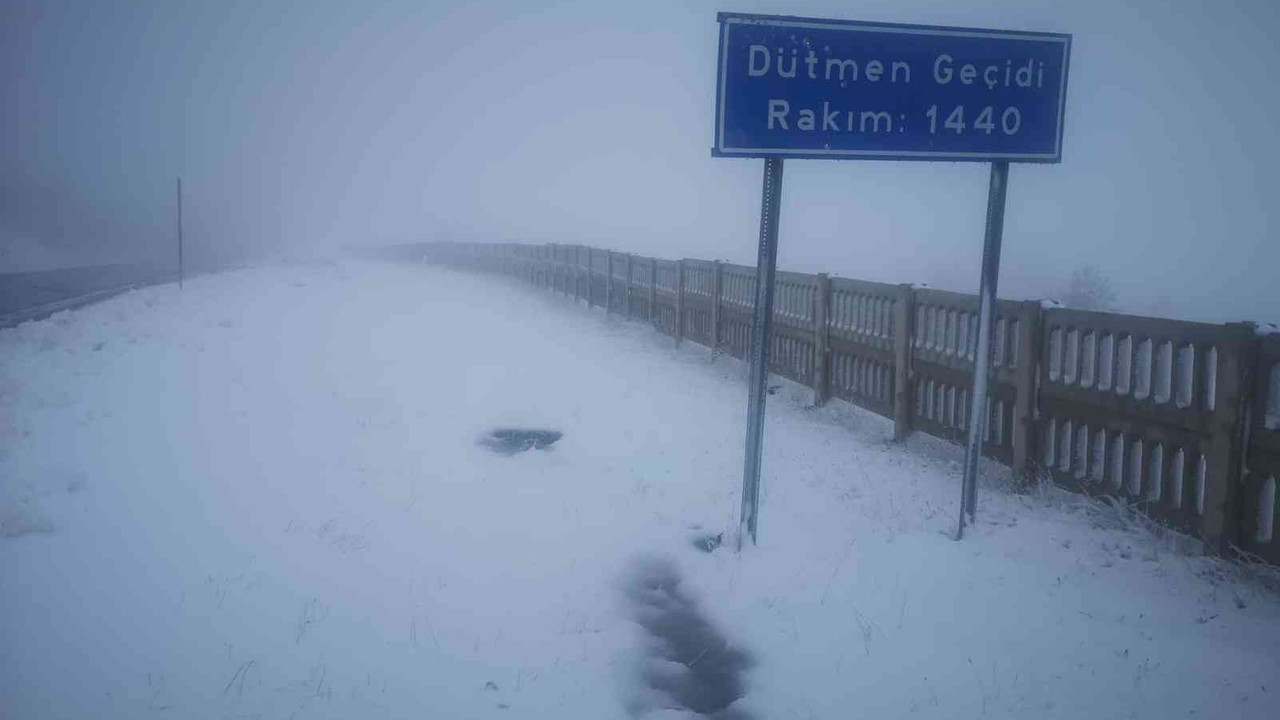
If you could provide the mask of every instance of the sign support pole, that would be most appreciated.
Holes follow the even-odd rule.
[[[182,216],[182,182],[180,176],[177,180],[177,238],[178,244],[178,276],[180,289],[182,288],[184,275],[184,258]]]
[[[1008,174],[1008,161],[994,161],[991,165],[986,224],[979,294],[979,321],[968,422],[967,440],[963,473],[961,507],[955,540],[962,539],[966,520],[972,524],[976,515],[977,470],[988,420],[987,401],[991,354],[993,349],[994,313],[996,301]]]
[[[723,12],[717,14],[719,44],[712,157],[765,158],[757,270],[743,485],[737,547],[757,542],[763,429],[768,372],[783,158],[901,161],[961,161],[990,163],[990,179],[979,300],[979,319],[970,353],[973,361],[959,520],[954,536],[957,541],[976,516],[977,476],[989,420],[987,410],[1009,162],[1061,163],[1071,34],[954,28]],[[866,62],[865,78],[858,78],[856,57],[865,57],[871,48],[892,59],[888,70],[881,61]],[[844,88],[848,82],[868,81],[853,99]],[[911,76],[931,73],[932,82],[911,84]],[[803,76],[795,70],[802,59],[807,68]],[[820,62],[827,70],[822,78],[815,71]]]
[[[752,343],[741,513],[736,549],[741,550],[748,536],[752,544],[756,543],[759,506],[759,495],[763,432],[769,359],[769,344],[773,307],[781,192],[783,173],[783,158],[769,156],[765,161],[763,180]]]

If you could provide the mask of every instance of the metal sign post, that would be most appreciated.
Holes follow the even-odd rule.
[[[740,551],[748,536],[754,545],[757,537],[761,459],[770,345],[769,341],[772,321],[783,162],[782,158],[770,157],[765,160],[762,191],[750,373],[741,514],[737,545]]]
[[[994,332],[994,312],[998,280],[1008,173],[1008,162],[998,161],[991,164],[984,245],[979,290],[979,313],[978,330],[968,422],[966,449],[962,481],[961,505],[956,535],[957,540],[962,538],[967,516],[968,522],[972,523],[976,513],[976,487],[977,469],[989,416],[987,405],[987,393]]]
[[[183,230],[182,223],[182,182],[180,176],[177,180],[177,240],[178,262],[178,275],[180,290],[183,286],[184,266]]]
[[[761,453],[777,241],[778,212],[783,158],[990,162],[991,176],[980,292],[980,314],[957,539],[976,513],[976,472],[986,425],[986,402],[1008,167],[1009,162],[1059,163],[1061,159],[1071,35],[1051,33],[880,23],[720,12],[713,157],[766,158],[763,193],[739,546],[757,536]]]

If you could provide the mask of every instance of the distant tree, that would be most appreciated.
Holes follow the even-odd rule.
[[[1086,264],[1075,270],[1063,292],[1062,301],[1067,307],[1091,310],[1106,310],[1111,308],[1116,300],[1116,295],[1107,277],[1094,265]]]

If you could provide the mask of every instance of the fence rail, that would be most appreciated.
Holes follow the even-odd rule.
[[[1280,459],[1280,334],[1262,334],[1248,322],[1217,325],[1043,306],[1041,302],[998,300],[989,397],[984,415],[984,452],[1025,479],[1046,471],[1059,483],[1078,491],[1122,498],[1169,525],[1198,536],[1218,551],[1241,550],[1280,565],[1280,539],[1275,530]],[[770,371],[813,388],[817,405],[836,397],[893,420],[898,439],[917,429],[952,441],[962,441],[971,418],[966,417],[977,343],[978,296],[916,287],[780,271],[776,278]],[[696,259],[664,260],[581,246],[555,245],[432,243],[424,247],[428,262],[513,276],[627,317],[647,321],[663,333],[745,359],[751,346],[755,288],[755,268]]]

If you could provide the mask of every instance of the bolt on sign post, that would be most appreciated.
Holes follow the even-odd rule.
[[[713,157],[765,158],[758,256],[739,546],[757,537],[761,457],[783,162],[785,158],[988,162],[991,166],[986,228],[980,283],[980,306],[957,540],[976,513],[976,472],[987,418],[985,408],[1009,162],[1060,163],[1071,36],[1065,34],[892,24],[729,13],[721,13]]]

